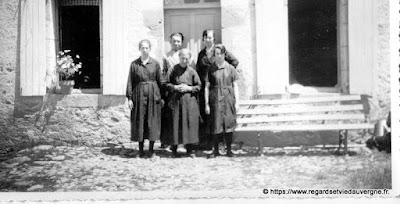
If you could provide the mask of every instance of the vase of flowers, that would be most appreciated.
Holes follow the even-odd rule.
[[[75,55],[75,57],[72,56],[70,50],[63,50],[65,51],[60,51],[57,55],[57,59],[56,70],[59,76],[59,86],[56,88],[63,94],[70,94],[75,84],[75,82],[73,79],[74,74],[77,73],[82,66],[82,63],[78,61],[80,59],[79,55]]]

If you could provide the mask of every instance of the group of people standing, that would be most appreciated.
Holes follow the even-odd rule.
[[[195,156],[194,149],[202,148],[206,150],[214,150],[208,157],[213,158],[219,155],[218,147],[220,140],[224,137],[227,148],[227,156],[232,157],[231,145],[233,141],[233,132],[236,125],[236,112],[238,108],[237,100],[239,96],[237,83],[238,77],[236,69],[239,62],[232,54],[228,52],[222,44],[214,44],[214,30],[205,30],[202,36],[205,47],[198,55],[197,64],[192,59],[191,52],[182,46],[185,37],[180,33],[171,33],[170,40],[172,48],[163,58],[163,67],[161,68],[159,63],[149,55],[151,48],[150,40],[143,40],[139,42],[140,57],[131,63],[128,80],[126,95],[131,113],[131,141],[139,141],[139,157],[145,157],[144,146],[144,140],[149,139],[149,157],[155,156],[154,149],[154,142],[160,140],[164,148],[171,146],[173,157],[180,157],[177,151],[177,145],[184,144],[188,155]]]

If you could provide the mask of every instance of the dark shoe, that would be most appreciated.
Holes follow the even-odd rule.
[[[235,153],[234,155],[232,151],[228,151],[226,154],[227,157],[235,157]]]
[[[160,148],[162,149],[166,149],[169,145],[163,144],[161,144]]]
[[[145,157],[145,153],[143,152],[139,152],[138,157],[140,158],[144,158]]]
[[[377,148],[377,143],[376,145],[375,137],[373,137],[369,138],[366,142],[366,147],[372,150],[373,149]]]
[[[180,158],[181,156],[181,155],[177,153],[173,153],[172,157],[175,158]]]

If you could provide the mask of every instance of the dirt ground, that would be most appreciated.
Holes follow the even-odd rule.
[[[391,155],[381,152],[369,151],[364,148],[358,148],[350,149],[350,156],[337,155],[333,149],[302,149],[280,148],[266,148],[263,156],[259,156],[255,153],[255,149],[245,147],[235,150],[236,158],[221,156],[214,159],[207,159],[207,152],[198,151],[195,157],[184,156],[172,159],[170,149],[156,149],[157,156],[153,158],[137,158],[137,145],[131,143],[123,147],[107,148],[97,148],[41,145],[19,151],[15,156],[0,163],[0,192],[16,192],[37,191],[41,192],[90,191],[150,191],[161,190],[184,191],[209,191],[225,189],[236,190],[261,190],[265,188],[291,189],[336,189],[359,188],[363,189],[380,188],[391,189]]]

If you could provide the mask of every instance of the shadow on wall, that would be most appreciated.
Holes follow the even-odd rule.
[[[361,95],[361,99],[364,109],[364,111],[363,109],[365,115],[369,115],[371,110],[371,105],[370,107],[369,99],[371,99],[371,97],[366,95]]]
[[[18,9],[16,13],[17,16],[14,16],[14,18],[17,17],[18,19],[17,34],[18,32],[17,39],[17,45],[16,54],[17,58],[16,62],[15,79],[15,88],[14,95],[15,93],[14,102],[14,116],[15,118],[17,114],[18,115],[16,111],[17,109],[18,104],[17,101],[21,100],[20,93],[20,77],[19,79],[20,73],[20,60],[21,40],[21,35],[20,37],[21,29],[21,5],[22,0],[20,0],[18,4]]]

